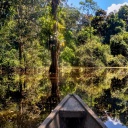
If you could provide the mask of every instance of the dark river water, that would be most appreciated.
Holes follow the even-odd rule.
[[[102,68],[98,69],[92,68],[82,68],[64,68],[59,70],[59,74],[55,77],[55,75],[49,75],[47,68],[43,69],[39,69],[29,70],[25,74],[21,72],[22,73],[6,73],[0,74],[0,128],[37,128],[62,99],[68,94],[75,94],[79,95],[82,99],[99,117],[107,126],[109,128],[128,128],[128,68]]]

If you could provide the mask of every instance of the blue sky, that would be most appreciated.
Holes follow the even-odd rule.
[[[128,0],[92,0],[95,1],[100,8],[104,10],[108,11],[108,13],[114,10],[117,10],[118,12],[118,8],[119,9],[121,5],[128,4]],[[79,2],[82,1],[86,1],[84,0],[67,0],[70,6],[72,3],[72,6],[78,7],[79,6]]]

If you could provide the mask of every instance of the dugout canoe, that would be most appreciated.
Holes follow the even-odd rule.
[[[66,96],[57,106],[43,122],[38,128],[107,128],[106,126],[97,116],[82,100],[78,95],[72,94],[70,94]]]

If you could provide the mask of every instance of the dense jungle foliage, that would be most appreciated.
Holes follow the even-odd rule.
[[[50,46],[50,38],[53,34],[52,28],[54,23],[56,22],[58,26],[57,38],[60,45],[59,60],[59,65],[67,66],[71,65],[72,66],[101,67],[121,67],[128,66],[128,7],[126,4],[120,8],[118,12],[113,12],[107,15],[104,10],[100,9],[96,3],[92,0],[83,2],[80,2],[80,9],[68,5],[64,0],[60,2],[57,12],[57,22],[52,20],[51,9],[51,1],[49,0],[1,0],[0,3],[0,66],[1,69],[11,68],[20,68],[24,69],[29,68],[34,68],[44,66],[49,66],[51,61],[50,56],[49,50]]]

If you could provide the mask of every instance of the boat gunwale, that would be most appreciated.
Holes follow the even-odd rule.
[[[59,111],[66,102],[70,97],[70,94],[66,96],[55,108],[43,122],[38,128],[45,128],[51,123],[54,118],[59,112]]]

